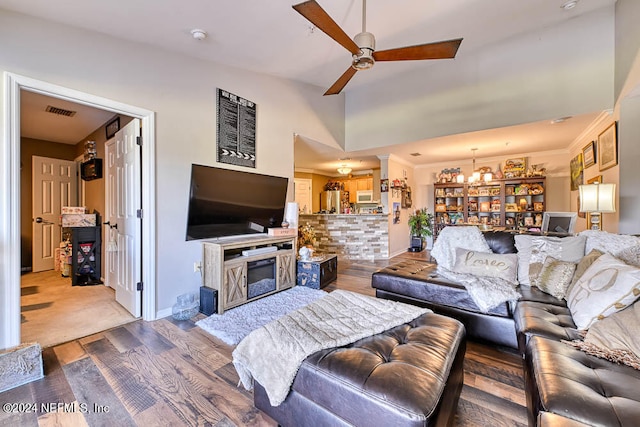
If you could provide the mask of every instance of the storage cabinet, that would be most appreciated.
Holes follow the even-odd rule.
[[[71,232],[72,250],[71,276],[72,280],[72,286],[81,285],[89,285],[102,284],[101,277],[101,226],[94,227],[70,227]]]
[[[297,265],[297,284],[300,286],[305,286],[317,289],[322,289],[337,278],[337,255],[327,255],[317,260],[298,260]]]
[[[364,176],[366,177],[361,177],[343,178],[334,180],[341,183],[343,187],[343,190],[349,192],[349,203],[357,203],[356,194],[357,191],[366,190],[373,190],[373,176]]]
[[[542,224],[542,214],[546,210],[545,195],[545,177],[536,177],[532,178],[517,178],[496,180],[478,184],[438,183],[434,185],[435,217],[434,235],[436,236],[445,226],[452,225],[467,224],[471,225],[482,224],[511,229],[524,228],[539,228]]]
[[[296,237],[287,236],[283,237],[259,236],[241,237],[216,241],[204,241],[202,266],[203,276],[203,286],[217,290],[218,294],[217,303],[217,313],[221,314],[226,310],[253,300],[294,286],[296,282]]]

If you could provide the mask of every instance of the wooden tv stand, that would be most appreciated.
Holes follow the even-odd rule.
[[[226,310],[265,296],[293,287],[296,283],[296,237],[289,236],[275,237],[262,234],[254,236],[248,236],[212,241],[203,241],[203,285],[218,291],[217,306],[217,313],[221,314]],[[248,266],[256,261],[268,260],[275,259],[275,287],[257,295],[250,295],[247,280]],[[250,255],[242,255],[243,250],[259,249],[268,247],[277,249],[275,251]]]

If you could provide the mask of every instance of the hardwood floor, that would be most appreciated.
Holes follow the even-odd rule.
[[[276,426],[275,422],[254,407],[251,393],[238,386],[238,378],[231,362],[232,348],[195,326],[194,322],[204,316],[200,314],[190,321],[175,321],[170,317],[152,322],[137,321],[100,333],[43,350],[46,378],[0,393],[0,402],[9,404],[0,411],[0,425],[15,426],[100,426],[104,425],[135,426],[166,425],[187,426]],[[517,354],[470,342],[467,347],[464,385],[455,422],[455,426],[527,426],[521,357]],[[402,255],[389,261],[367,262],[346,262],[340,259],[338,279],[327,287],[327,291],[342,289],[374,295],[370,283],[372,271],[406,257],[425,257],[425,253]]]

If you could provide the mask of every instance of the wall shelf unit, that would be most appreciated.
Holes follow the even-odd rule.
[[[520,178],[498,179],[478,184],[456,183],[435,183],[434,188],[434,213],[435,217],[434,238],[445,227],[449,225],[473,225],[484,224],[508,229],[539,228],[542,223],[542,213],[546,210],[545,195],[545,177],[532,177],[530,178]]]

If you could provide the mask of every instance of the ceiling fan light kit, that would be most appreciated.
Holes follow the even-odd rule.
[[[354,37],[354,41],[360,49],[360,54],[356,55],[354,53],[353,58],[352,67],[358,71],[372,68],[375,62],[373,55],[375,48],[375,39],[374,35],[368,32],[361,32]]]
[[[323,95],[331,95],[340,93],[357,71],[366,70],[372,68],[376,61],[397,61],[439,59],[454,58],[463,38],[391,49],[375,52],[375,38],[373,34],[366,31],[366,0],[363,0],[362,17],[362,31],[352,39],[343,30],[324,10],[315,0],[309,0],[291,7],[326,34],[346,49],[352,54],[352,64],[334,84]]]

